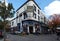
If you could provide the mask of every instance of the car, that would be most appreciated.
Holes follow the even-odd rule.
[[[56,30],[56,32],[60,32],[60,27],[57,27]]]

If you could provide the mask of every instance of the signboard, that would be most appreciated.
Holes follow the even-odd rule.
[[[27,12],[33,12],[33,6],[27,6]]]

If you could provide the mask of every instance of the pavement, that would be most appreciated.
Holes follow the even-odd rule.
[[[33,34],[21,36],[17,35],[8,34],[8,41],[60,41],[60,40],[57,40],[57,36],[54,34],[50,34],[52,35],[48,34],[38,35],[33,35]],[[1,41],[3,41],[3,39],[0,40]]]

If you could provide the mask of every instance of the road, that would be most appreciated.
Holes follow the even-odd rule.
[[[45,34],[41,35],[36,36],[38,35],[31,35],[33,34],[21,36],[17,35],[14,35],[8,34],[8,37],[9,41],[60,41],[60,40],[55,39],[58,37],[54,34],[50,35],[46,34],[48,35]]]

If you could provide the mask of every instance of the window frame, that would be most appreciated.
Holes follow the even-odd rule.
[[[34,11],[36,11],[36,6],[34,4]]]
[[[37,14],[33,13],[33,16],[36,20],[36,15]]]

